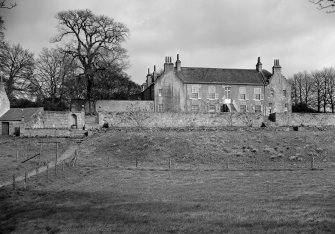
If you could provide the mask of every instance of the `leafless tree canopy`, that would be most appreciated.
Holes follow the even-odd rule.
[[[124,65],[123,61],[127,57],[125,49],[121,47],[121,43],[126,40],[128,33],[128,29],[125,25],[105,16],[96,16],[89,10],[72,10],[68,11],[59,12],[56,17],[59,23],[58,26],[59,34],[52,41],[57,42],[61,41],[66,43],[64,50],[74,58],[79,60],[81,65],[86,82],[87,99],[90,100],[93,98],[92,92],[94,75],[100,69],[104,69],[105,64],[117,64]]]
[[[15,7],[16,5],[17,7],[17,3],[16,2],[12,3],[7,3],[7,0],[0,0],[0,8],[11,9]]]
[[[335,68],[324,68],[323,70],[315,71],[309,73],[305,72],[301,72],[294,74],[291,80],[292,84],[292,96],[293,106],[305,105],[304,106],[315,110],[318,112],[330,112],[335,113]]]
[[[330,13],[334,12],[335,2],[335,0],[310,0],[310,2],[312,2],[314,4],[318,5],[321,10],[326,9],[327,9],[327,12]]]
[[[5,43],[0,49],[0,66],[1,76],[3,77],[6,84],[6,89],[8,96],[10,100],[27,95],[31,87],[31,79],[33,78],[34,66],[34,55],[29,51],[24,49],[18,44],[9,44]]]

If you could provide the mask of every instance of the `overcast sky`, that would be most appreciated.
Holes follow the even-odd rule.
[[[329,14],[319,10],[307,0],[158,0],[16,0],[18,6],[10,10],[1,9],[1,13],[4,17],[6,26],[6,39],[19,44],[38,55],[43,47],[52,47],[56,46],[49,39],[57,33],[55,16],[58,11],[73,9],[90,9],[96,14],[103,14],[126,24],[130,30],[130,35],[124,46],[129,52],[131,66],[127,71],[134,81],[140,84],[144,82],[148,67],[153,71],[153,65],[157,65],[158,70],[162,68],[165,56],[171,56],[174,62],[178,52],[183,66],[196,67],[241,68],[254,68],[258,56],[262,57],[263,68],[271,71],[274,59],[279,59],[285,76],[289,77],[297,72],[305,70],[310,71],[324,67],[335,66],[335,14]]]

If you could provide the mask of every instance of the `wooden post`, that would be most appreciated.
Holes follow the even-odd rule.
[[[47,175],[47,179],[49,179],[49,162],[47,160],[47,167],[46,171]]]
[[[58,143],[56,143],[56,153],[55,166],[55,175],[57,175],[57,168],[58,154]]]
[[[39,166],[41,161],[42,147],[42,143],[40,143],[40,147],[39,158],[38,164]]]
[[[19,154],[18,150],[16,150],[16,162],[18,162]]]
[[[169,171],[171,168],[171,158],[169,158]]]
[[[16,183],[16,177],[14,173],[13,178],[13,187],[14,191],[16,187],[15,181]]]
[[[28,188],[27,187],[27,172],[25,172],[24,185],[24,189]]]
[[[314,161],[315,159],[312,155],[311,160],[311,170],[312,170],[316,169],[314,167]]]
[[[227,156],[226,167],[228,170],[229,168],[229,158]]]
[[[138,161],[137,156],[135,160],[136,168],[138,167]]]

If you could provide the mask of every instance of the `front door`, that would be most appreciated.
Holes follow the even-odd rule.
[[[9,135],[9,122],[2,122],[2,135]]]

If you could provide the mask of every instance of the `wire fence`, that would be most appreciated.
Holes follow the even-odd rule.
[[[141,157],[127,158],[116,158],[108,155],[107,157],[98,159],[95,161],[88,164],[84,161],[79,161],[78,166],[85,167],[107,168],[130,169],[155,170],[274,170],[272,171],[281,170],[320,170],[335,167],[335,162],[327,161],[317,157],[308,157],[301,158],[297,157],[287,158],[279,158],[267,160],[263,160],[256,158],[249,158],[227,157],[214,161],[207,160],[203,161],[197,160],[185,162],[171,157],[157,160],[149,160]]]

